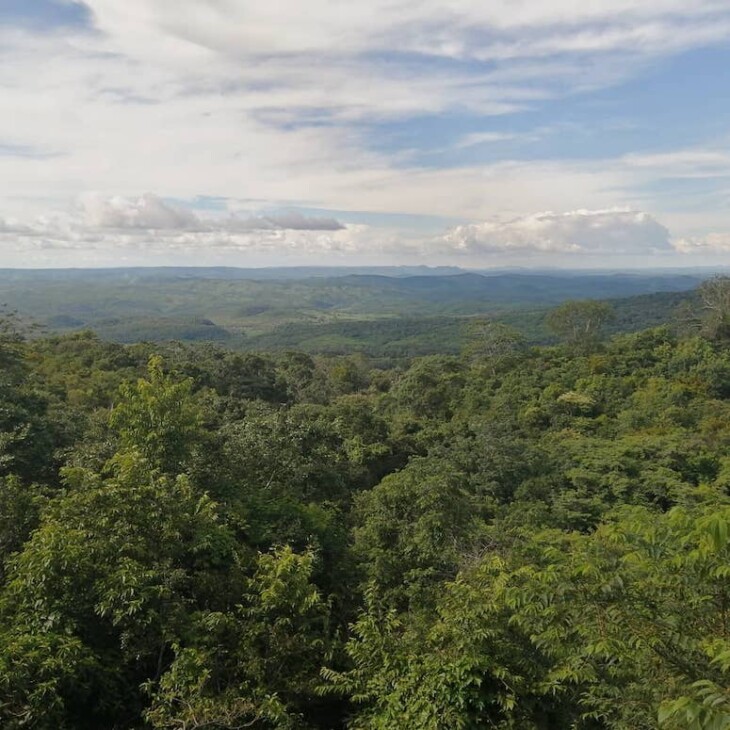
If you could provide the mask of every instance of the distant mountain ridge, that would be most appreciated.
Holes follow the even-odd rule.
[[[574,275],[568,276],[524,273],[516,274],[488,274],[469,272],[444,276],[413,276],[396,278],[374,275],[351,275],[340,278],[337,283],[345,283],[356,288],[381,289],[423,299],[429,302],[480,301],[496,303],[539,302],[559,302],[567,299],[594,298],[598,299],[640,295],[665,291],[669,292],[686,291],[696,288],[706,277],[689,274],[666,275],[612,274],[591,273],[580,276]]]
[[[250,267],[213,266],[207,267],[181,266],[119,267],[87,268],[0,268],[0,282],[11,281],[120,280],[151,280],[200,279],[274,281],[360,277],[375,279],[382,278],[394,279],[448,277],[457,276],[496,279],[508,277],[525,277],[562,280],[595,278],[604,279],[615,277],[625,280],[633,279],[644,280],[654,278],[666,280],[681,279],[687,276],[694,280],[700,280],[716,273],[716,269],[699,268],[687,269],[605,270],[565,270],[516,268],[494,269],[469,269],[453,266],[401,265],[397,266],[316,266]]]
[[[532,341],[544,341],[547,334],[540,323],[546,309],[569,299],[625,300],[645,296],[628,307],[625,327],[666,321],[672,306],[707,277],[698,273],[542,272],[478,273],[453,268],[428,270],[421,267],[300,268],[267,270],[270,278],[250,278],[250,269],[173,267],[167,268],[44,270],[0,270],[0,303],[51,331],[67,332],[90,328],[106,339],[125,342],[148,340],[219,341],[239,348],[298,347],[312,351],[347,351],[348,347],[378,348],[382,353],[421,353],[458,348],[460,319],[472,316],[494,316],[523,329]]]
[[[462,274],[466,271],[458,267],[445,266],[433,267],[415,265],[417,266],[365,266],[359,267],[311,266],[244,268],[232,267],[131,267],[93,268],[33,269],[0,269],[0,281],[11,280],[32,280],[36,279],[61,281],[66,280],[91,279],[208,279],[235,280],[292,280],[312,278],[329,278],[359,275],[377,275],[385,277],[430,276],[442,276]]]

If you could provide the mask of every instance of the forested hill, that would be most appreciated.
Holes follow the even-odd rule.
[[[38,281],[88,281],[97,280],[117,281],[124,280],[132,282],[142,280],[198,279],[276,281],[318,278],[329,278],[358,275],[371,275],[393,277],[422,276],[438,276],[465,273],[463,269],[450,266],[416,266],[295,266],[250,268],[219,266],[172,266],[160,267],[154,266],[134,267],[40,269],[0,269],[0,280],[24,281],[30,283]]]
[[[668,321],[681,293],[695,289],[704,279],[700,273],[471,273],[453,269],[412,268],[370,269],[251,269],[199,268],[78,270],[0,270],[0,304],[51,331],[66,332],[91,329],[106,339],[122,342],[177,340],[226,342],[229,347],[247,350],[272,349],[299,349],[314,353],[342,354],[355,351],[387,358],[460,351],[464,318],[487,315],[519,328],[532,342],[547,342],[550,336],[541,324],[547,308],[569,299],[624,299],[662,293],[665,297],[617,304],[616,330],[629,331]],[[621,312],[631,310],[631,322],[624,326]]]
[[[462,273],[448,276],[411,276],[399,278],[369,275],[348,276],[337,282],[342,286],[394,294],[404,299],[412,298],[418,301],[456,305],[477,302],[496,304],[555,303],[571,299],[601,299],[625,297],[663,291],[687,291],[699,285],[704,277],[686,274],[663,275],[615,274],[588,274],[578,275],[505,273],[493,275]],[[332,280],[325,280],[329,284],[337,283]]]
[[[0,340],[0,728],[51,730],[250,727],[259,730],[437,730],[495,728],[506,730],[707,730],[730,727],[730,282],[720,278],[703,284],[679,325],[607,337],[612,308],[598,301],[565,302],[544,317],[560,344],[533,347],[511,327],[487,318],[474,319],[460,354],[422,357],[395,368],[382,368],[362,354],[336,357],[300,353],[238,353],[213,344],[114,344],[86,332],[24,339],[6,322]]]
[[[299,350],[312,354],[347,354],[356,352],[379,358],[404,358],[426,355],[459,353],[468,342],[470,327],[486,315],[476,313],[469,315],[402,316],[360,319],[336,319],[321,322],[295,321],[281,324],[268,331],[256,333],[238,341],[227,339],[228,344],[247,351],[270,350],[282,351]],[[655,326],[675,323],[682,307],[694,305],[698,296],[694,291],[662,292],[608,300],[614,315],[605,328],[613,334],[633,332]],[[545,321],[552,307],[544,305],[491,307],[485,308],[487,318],[514,328],[531,344],[546,344],[556,341]],[[119,329],[102,326],[99,333],[110,339],[118,339]]]

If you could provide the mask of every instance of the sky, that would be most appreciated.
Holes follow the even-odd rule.
[[[730,0],[266,0],[0,0],[0,267],[168,265],[283,265],[446,264],[472,268],[609,268],[730,266]]]

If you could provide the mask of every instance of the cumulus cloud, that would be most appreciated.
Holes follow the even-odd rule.
[[[0,226],[0,246],[9,264],[23,266],[78,265],[79,260],[85,265],[117,266],[125,264],[142,265],[156,262],[170,264],[186,261],[196,265],[223,263],[227,265],[254,265],[321,263],[351,262],[354,258],[370,256],[369,263],[383,261],[382,257],[403,251],[402,245],[390,248],[379,233],[366,226],[351,226],[337,230],[297,230],[291,229],[236,231],[222,229],[200,230],[169,229],[144,231],[140,229],[93,229],[70,225],[53,227],[30,226],[20,233],[17,229],[7,230]]]
[[[453,263],[455,254],[470,265],[521,260],[529,254],[555,258],[567,255],[571,260],[585,254],[624,255],[682,252],[719,253],[730,251],[730,237],[717,234],[701,239],[682,239],[671,244],[668,230],[648,213],[627,209],[579,210],[563,213],[546,212],[505,219],[497,219],[455,226],[438,237],[388,225],[383,227],[359,224],[343,225],[334,218],[306,216],[297,211],[247,217],[186,209],[151,194],[133,198],[84,195],[81,206],[75,213],[47,216],[25,221],[0,217],[0,246],[7,257],[21,259],[22,265],[35,260],[57,265],[80,255],[86,263],[94,261],[109,265],[129,262],[190,260],[197,263],[216,262],[253,264],[321,262],[397,263],[428,262]]]
[[[681,238],[673,242],[675,250],[684,254],[723,254],[730,253],[730,232],[713,232],[700,236]]]
[[[97,193],[82,195],[76,210],[22,220],[0,216],[0,248],[11,265],[68,265],[70,257],[82,257],[83,264],[100,263],[112,265],[131,261],[138,264],[157,259],[172,263],[177,256],[201,262],[233,259],[242,255],[250,265],[252,257],[264,256],[271,260],[297,258],[304,262],[311,256],[328,257],[378,249],[368,226],[359,225],[345,226],[333,218],[307,216],[298,211],[274,212],[261,216],[219,215],[189,209],[150,193],[135,198],[119,196],[105,197]]]
[[[40,34],[0,28],[0,79],[4,103],[14,113],[0,117],[0,143],[9,139],[17,149],[51,148],[56,156],[40,165],[34,156],[0,160],[0,175],[21,195],[46,197],[78,194],[78,187],[126,192],[144,186],[178,198],[200,193],[235,196],[242,186],[257,186],[262,199],[299,202],[314,207],[355,207],[394,211],[406,185],[397,160],[372,141],[362,127],[375,121],[462,112],[487,116],[535,106],[542,100],[608,84],[638,72],[641,60],[730,38],[730,8],[718,0],[598,0],[577,4],[572,0],[537,2],[444,0],[375,0],[361,5],[333,0],[283,0],[279,2],[170,0],[86,0],[95,33],[66,29],[63,34]],[[435,201],[454,207],[468,193],[468,175],[461,178],[462,194],[453,194],[453,178],[433,176],[436,189],[420,212]],[[597,207],[605,203],[589,200],[560,202],[561,207]],[[473,64],[439,62],[445,57],[476,60]],[[528,201],[526,211],[550,206],[538,201]],[[43,75],[38,73],[38,57],[46,58]],[[443,214],[461,215],[463,211],[439,210]],[[467,147],[479,140],[466,136]],[[400,211],[419,212],[405,205]]]
[[[107,197],[94,193],[81,195],[80,202],[83,224],[92,229],[115,229],[133,231],[192,231],[213,233],[220,232],[275,231],[280,230],[335,231],[346,228],[334,218],[310,217],[296,211],[276,212],[262,216],[241,217],[233,216],[226,218],[202,217],[191,210],[168,202],[156,195],[148,193],[133,199],[120,196]]]
[[[671,251],[668,230],[647,213],[626,209],[610,209],[606,210],[579,210],[562,213],[546,212],[505,220],[493,220],[457,226],[446,232],[442,239],[443,244],[454,252],[470,254],[481,253],[487,254],[511,252],[630,254]]]
[[[97,194],[85,195],[81,197],[81,204],[87,224],[94,228],[139,229],[143,230],[158,229],[195,229],[200,227],[200,219],[190,211],[170,205],[157,196],[149,193],[134,200],[118,196],[107,198]]]
[[[16,219],[0,217],[0,234],[24,236],[26,235],[30,236],[36,234],[36,230],[33,226],[22,223]]]
[[[83,202],[79,220],[0,224],[6,237],[48,247],[121,246],[124,250],[154,246],[255,248],[330,251],[329,246],[379,249],[380,237],[358,233],[334,220],[280,212],[218,219],[168,202],[201,194],[233,198],[248,190],[280,207],[439,215],[487,221],[455,228],[436,246],[441,252],[558,251],[568,254],[596,250],[598,240],[607,251],[663,247],[661,226],[606,214],[603,233],[595,216],[529,216],[526,211],[589,208],[595,213],[615,205],[657,206],[633,195],[658,178],[726,175],[730,157],[710,151],[597,160],[500,160],[460,167],[404,164],[403,152],[376,138],[378,122],[464,114],[483,118],[506,114],[633,77],[653,59],[730,39],[730,6],[722,0],[610,0],[534,2],[453,0],[375,0],[361,5],[334,0],[282,0],[274,4],[245,0],[70,0],[88,6],[92,28],[65,28],[62,33],[0,27],[0,84],[9,114],[0,115],[0,153],[0,178],[13,182],[0,202],[2,211],[24,206],[35,213],[71,200],[88,188],[103,191]],[[496,157],[502,141],[520,142],[515,134],[482,131],[465,134],[454,146],[465,151],[492,144]],[[135,197],[145,187],[165,195]],[[494,211],[520,218],[491,220]],[[37,73],[39,57],[45,58],[44,73]]]

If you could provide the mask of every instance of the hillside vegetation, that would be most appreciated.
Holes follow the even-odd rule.
[[[92,330],[105,340],[127,343],[168,340],[225,342],[229,348],[248,351],[271,350],[299,350],[315,354],[344,354],[359,352],[382,358],[459,352],[465,343],[463,333],[471,318],[489,316],[517,328],[534,344],[553,341],[543,319],[550,307],[570,299],[610,299],[618,313],[613,325],[615,332],[633,331],[670,321],[673,309],[701,283],[702,276],[693,274],[497,273],[486,275],[455,270],[406,268],[346,270],[328,269],[267,269],[156,269],[0,271],[0,303],[51,332]]]
[[[0,722],[8,730],[108,728],[321,728],[447,730],[462,728],[625,730],[730,728],[730,291],[726,280],[705,283],[681,328],[662,326],[605,338],[615,314],[605,302],[566,302],[544,319],[560,344],[535,347],[509,325],[483,317],[470,322],[461,353],[421,357],[384,369],[363,354],[313,357],[303,352],[241,354],[214,344],[114,344],[86,332],[24,340],[8,321],[0,341]]]

